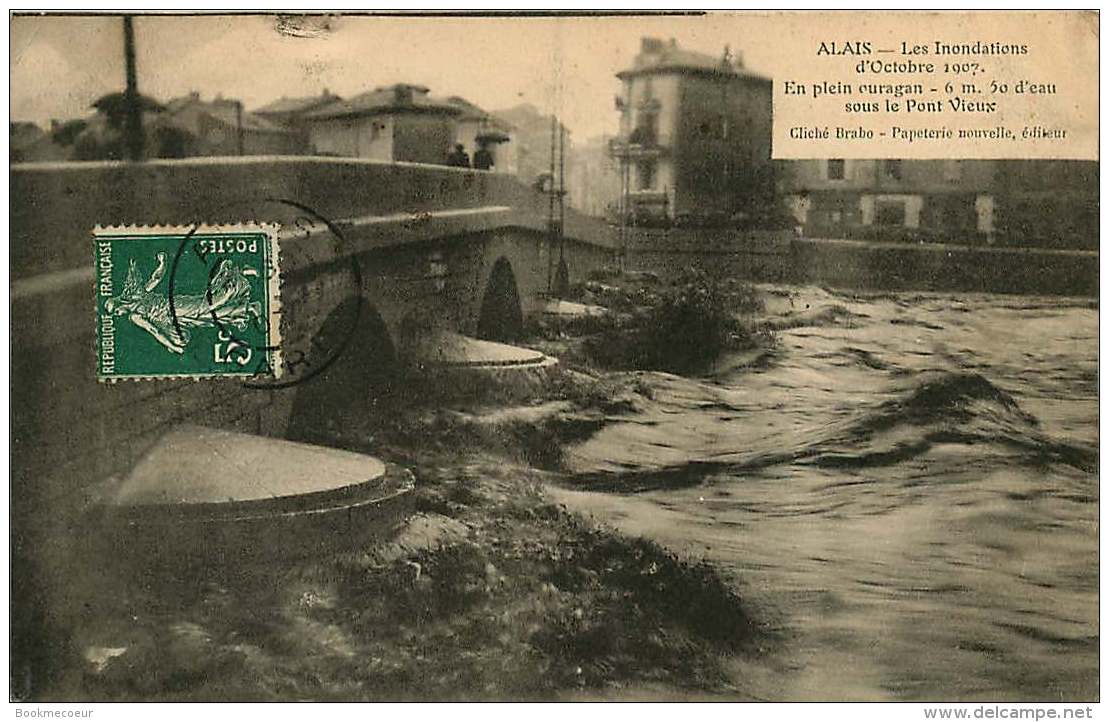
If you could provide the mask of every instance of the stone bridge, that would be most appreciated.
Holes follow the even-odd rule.
[[[12,373],[12,508],[55,510],[72,507],[89,485],[125,469],[173,425],[192,423],[272,436],[288,435],[292,418],[326,424],[338,401],[357,403],[388,359],[402,354],[433,361],[446,331],[511,342],[526,318],[540,310],[557,288],[617,259],[616,230],[567,209],[560,243],[548,232],[549,196],[505,175],[448,167],[316,157],[255,158],[14,165],[10,171],[10,245]],[[282,343],[293,379],[319,372],[306,382],[282,388],[250,388],[235,379],[96,382],[92,229],[97,225],[228,223],[247,221],[281,223]],[[883,244],[679,230],[635,232],[623,260],[632,267],[662,271],[688,265],[737,277],[844,287],[1097,295],[1097,253],[923,244]]]
[[[566,210],[564,240],[556,243],[548,231],[549,196],[502,174],[435,166],[313,157],[195,159],[141,163],[30,164],[11,166],[10,256],[12,332],[12,492],[22,514],[79,507],[84,489],[127,468],[173,425],[193,423],[273,436],[285,435],[295,408],[330,408],[329,399],[359,395],[387,354],[435,355],[434,341],[446,331],[498,340],[511,340],[519,334],[522,321],[545,305],[557,286],[613,261],[616,245],[607,227]],[[92,229],[98,225],[178,225],[230,223],[243,221],[280,222],[283,348],[294,378],[314,375],[309,381],[281,388],[252,388],[232,379],[96,382]]]

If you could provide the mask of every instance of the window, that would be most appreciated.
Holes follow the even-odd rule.
[[[905,226],[906,220],[906,210],[905,203],[901,201],[892,201],[882,200],[877,202],[875,210],[875,224],[882,226]]]
[[[698,126],[698,131],[705,139],[721,139],[725,137],[725,127],[726,119],[724,115],[720,113],[707,113]]]
[[[843,180],[845,177],[845,159],[827,159],[826,173],[829,180]]]
[[[885,177],[894,180],[902,180],[902,163],[900,159],[888,159],[883,162],[883,169]]]
[[[639,110],[636,126],[631,137],[631,142],[647,146],[654,146],[657,140],[658,124],[658,116],[656,112],[647,110]]]
[[[639,190],[651,190],[654,186],[656,167],[654,161],[644,161],[637,164],[638,180],[638,186]]]

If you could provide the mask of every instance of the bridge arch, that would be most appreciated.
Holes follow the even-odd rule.
[[[397,386],[400,368],[397,351],[387,325],[375,306],[365,297],[350,294],[331,311],[307,343],[307,364],[333,358],[325,368],[291,389],[294,394],[286,435],[293,440],[318,441],[333,437],[333,432],[366,415],[375,413],[375,408],[393,394]]]
[[[477,326],[477,336],[482,339],[505,342],[518,341],[523,335],[523,310],[516,278],[511,262],[504,256],[500,256],[494,263],[484,290],[480,307]]]

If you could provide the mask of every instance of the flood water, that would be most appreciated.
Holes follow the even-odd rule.
[[[745,697],[780,700],[1089,700],[1098,698],[1098,503],[1097,306],[1089,300],[975,295],[895,294],[865,297],[781,287],[771,290],[770,311],[782,324],[774,351],[753,364],[723,367],[710,377],[695,379],[652,373],[638,374],[652,397],[567,452],[570,474],[564,487],[553,491],[559,501],[630,533],[647,536],[686,556],[711,560],[735,583],[757,619],[773,628],[766,652],[736,661],[735,682]]]

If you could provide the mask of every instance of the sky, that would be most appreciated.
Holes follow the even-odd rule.
[[[555,109],[576,138],[587,138],[616,131],[618,117],[613,101],[621,86],[613,74],[631,64],[643,36],[675,38],[682,47],[720,56],[726,43],[742,53],[747,67],[770,76],[774,68],[774,45],[763,15],[719,13],[708,16],[539,17],[395,17],[339,16],[291,19],[271,15],[139,16],[135,21],[139,91],[162,101],[196,90],[206,99],[219,95],[243,100],[249,110],[282,96],[316,95],[325,88],[346,97],[399,81],[425,84],[437,96],[460,95],[491,111],[529,102],[545,113]],[[85,116],[95,98],[123,88],[122,21],[112,16],[17,16],[10,21],[10,118],[48,125],[50,120]]]

